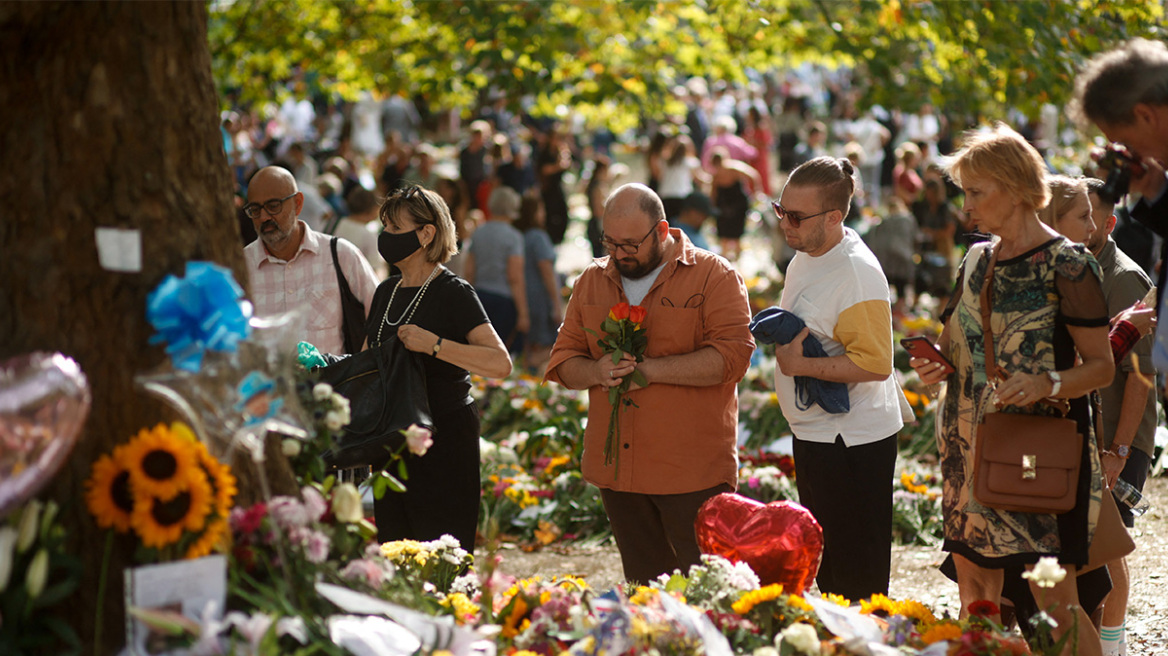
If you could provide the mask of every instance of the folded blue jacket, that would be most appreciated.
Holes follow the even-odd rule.
[[[824,381],[816,378],[801,376],[794,376],[797,409],[805,410],[816,404],[829,413],[836,414],[845,413],[850,410],[850,402],[846,383]],[[770,307],[758,313],[750,322],[750,331],[757,341],[767,344],[788,344],[806,327],[804,321],[796,315],[777,307]],[[803,342],[803,356],[808,357],[828,357],[816,336],[809,334]]]

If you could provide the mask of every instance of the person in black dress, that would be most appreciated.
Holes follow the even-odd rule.
[[[371,345],[396,336],[406,348],[423,360],[431,415],[434,423],[433,445],[424,456],[406,455],[407,490],[402,493],[388,492],[374,503],[379,542],[405,539],[432,540],[451,533],[467,551],[473,551],[478,518],[480,489],[479,462],[479,409],[469,394],[471,373],[491,378],[505,378],[512,370],[511,358],[489,320],[472,286],[443,266],[457,251],[455,226],[445,203],[437,193],[415,186],[393,192],[379,210],[384,230],[379,236],[379,253],[400,272],[381,283],[374,296],[366,328]]]

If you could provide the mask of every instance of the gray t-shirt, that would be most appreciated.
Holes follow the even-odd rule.
[[[522,257],[524,252],[524,240],[522,234],[506,221],[487,221],[475,230],[467,251],[474,256],[475,269],[473,273],[475,288],[502,295],[508,298],[513,297],[507,276],[507,263],[510,257],[517,256]]]
[[[621,276],[622,285],[630,305],[640,305],[655,281],[664,268],[667,262],[663,261],[660,265],[643,277],[638,279],[632,279]]]

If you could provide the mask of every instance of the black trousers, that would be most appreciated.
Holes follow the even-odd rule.
[[[723,484],[696,492],[668,495],[653,495],[622,492],[601,488],[601,495],[619,550],[626,580],[646,584],[664,573],[672,573],[676,568],[687,574],[690,566],[701,563],[694,525],[698,509],[708,499],[721,493],[734,491],[728,484]]]
[[[407,490],[402,493],[387,491],[381,499],[374,500],[374,508],[379,542],[407,539],[426,541],[438,539],[444,534],[452,534],[469,553],[474,550],[480,503],[479,434],[480,423],[477,404],[473,403],[437,408],[432,404],[431,413],[436,425],[433,444],[424,456],[420,457],[405,452],[408,479],[403,481]]]
[[[831,444],[794,440],[796,480],[800,503],[810,511],[823,528],[824,552],[816,580],[822,594],[835,593],[854,601],[867,598],[874,594],[887,594],[891,563],[893,478],[897,449],[896,434],[876,442],[848,448],[840,436]]]

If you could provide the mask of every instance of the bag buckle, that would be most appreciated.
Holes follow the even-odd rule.
[[[1037,478],[1037,456],[1032,454],[1024,454],[1022,457],[1022,474],[1021,478],[1024,480],[1032,480]]]

